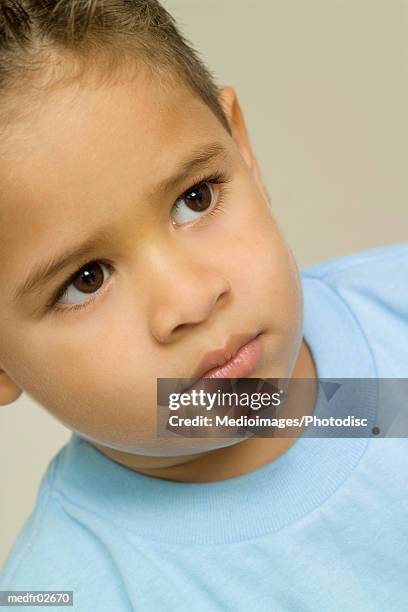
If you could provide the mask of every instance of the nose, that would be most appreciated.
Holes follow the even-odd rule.
[[[207,322],[216,310],[227,300],[231,290],[229,281],[218,271],[201,263],[194,263],[191,259],[181,258],[173,259],[167,259],[165,265],[155,270],[150,282],[154,283],[153,296],[150,303],[150,325],[153,336],[161,343],[169,344],[179,334],[181,329]]]

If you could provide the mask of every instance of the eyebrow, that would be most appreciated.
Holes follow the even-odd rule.
[[[221,158],[226,159],[228,155],[227,149],[220,143],[216,142],[212,142],[199,147],[189,154],[180,164],[173,175],[167,178],[154,187],[153,192],[162,195],[172,191],[193,172],[198,169],[207,167],[212,162]]]
[[[66,268],[97,248],[102,244],[110,237],[110,233],[106,229],[102,229],[77,246],[72,246],[62,253],[54,256],[48,260],[38,265],[27,277],[25,281],[15,293],[14,299],[18,300],[30,293],[36,292],[52,278]]]
[[[102,228],[78,245],[70,246],[63,252],[53,256],[44,262],[37,265],[33,271],[29,272],[25,281],[15,292],[14,300],[19,300],[27,295],[38,291],[60,272],[99,247],[111,237],[111,228]],[[153,188],[152,192],[160,196],[174,189],[193,172],[199,169],[204,168],[217,159],[227,157],[228,151],[224,146],[217,142],[213,142],[201,146],[191,152],[183,159],[174,173],[169,177],[160,182]]]

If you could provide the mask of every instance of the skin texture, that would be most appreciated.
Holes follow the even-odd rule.
[[[36,94],[36,106],[14,125],[10,124],[0,154],[0,256],[3,263],[0,270],[0,404],[12,403],[24,390],[66,426],[88,438],[103,453],[126,466],[160,478],[197,482],[219,480],[240,475],[268,463],[290,447],[295,439],[156,438],[156,377],[189,378],[206,352],[223,346],[230,335],[261,332],[262,360],[250,377],[317,377],[312,357],[302,336],[303,310],[301,282],[295,260],[272,214],[272,206],[251,147],[235,91],[227,86],[220,91],[220,100],[233,131],[232,138],[205,104],[179,83],[167,88],[141,70],[132,81],[121,80],[97,87],[92,79],[68,83],[56,89]],[[38,262],[86,238],[100,228],[109,229],[111,236],[52,280],[38,292],[16,301],[12,296]],[[193,221],[174,225],[174,202],[202,177],[221,170],[229,177],[220,211],[214,216],[204,211]],[[94,294],[72,292],[67,300],[89,302],[80,310],[46,310],[46,303],[63,282],[86,263],[103,260],[112,266],[102,287]],[[174,173],[182,160],[198,147],[210,143],[222,144],[228,155],[183,179],[182,183],[158,196],[154,186]],[[312,412],[315,396],[312,392],[304,412]],[[220,186],[214,186],[214,198],[219,197]]]

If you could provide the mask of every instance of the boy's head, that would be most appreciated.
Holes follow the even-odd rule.
[[[295,261],[273,217],[234,90],[228,87],[218,90],[192,49],[180,36],[170,15],[154,0],[30,0],[0,3],[0,130],[0,404],[12,403],[24,390],[69,427],[102,446],[136,454],[161,457],[193,454],[227,445],[225,439],[156,439],[156,378],[190,378],[206,352],[224,346],[231,335],[261,333],[262,359],[252,376],[280,378],[292,375],[302,341],[302,290]]]

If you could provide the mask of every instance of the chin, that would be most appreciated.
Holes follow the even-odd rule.
[[[122,443],[116,443],[104,442],[85,435],[79,434],[90,442],[104,448],[127,454],[148,457],[179,457],[192,455],[202,453],[206,453],[230,446],[238,443],[253,435],[249,432],[248,436],[231,437],[225,438],[220,437],[196,438],[180,437],[168,439],[164,438],[149,441],[143,440]]]

